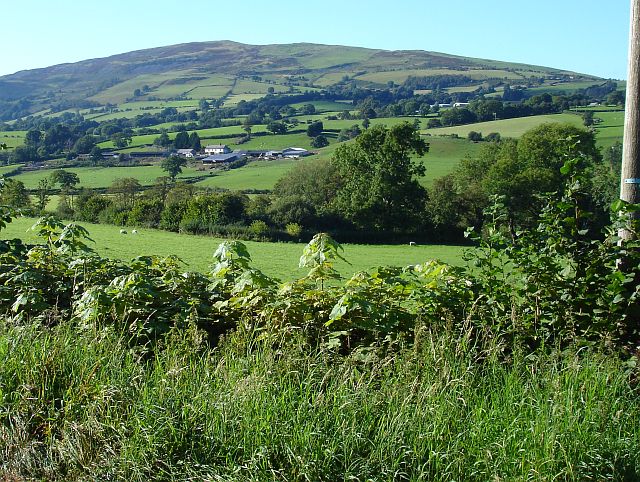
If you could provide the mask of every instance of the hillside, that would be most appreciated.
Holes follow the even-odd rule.
[[[463,57],[425,51],[392,51],[302,43],[298,44],[254,46],[227,41],[182,44],[125,53],[109,57],[18,72],[0,78],[0,117],[6,120],[20,116],[62,111],[69,108],[87,108],[134,101],[218,99],[241,95],[246,100],[266,94],[270,86],[276,92],[297,92],[329,87],[347,80],[364,87],[386,87],[390,82],[401,85],[410,77],[455,76],[460,88],[475,88],[490,80],[508,80],[511,84],[526,83],[533,77],[555,83],[598,81],[595,77],[552,68]]]

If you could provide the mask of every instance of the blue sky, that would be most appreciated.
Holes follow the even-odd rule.
[[[325,0],[319,1],[261,0],[222,1],[208,0],[23,0],[6,2],[9,6],[0,6],[0,31],[4,40],[0,75],[23,70],[111,55],[140,49],[193,41],[228,40],[257,44],[307,42],[358,46],[393,50],[400,49],[429,50],[461,55],[543,65],[614,78],[626,78],[630,0],[443,0]]]

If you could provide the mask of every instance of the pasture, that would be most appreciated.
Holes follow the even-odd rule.
[[[551,123],[555,122],[564,123],[568,123],[580,127],[583,125],[583,120],[579,115],[564,113],[562,114],[553,114],[483,122],[458,126],[426,129],[424,132],[434,135],[457,135],[461,137],[466,137],[470,131],[480,132],[484,135],[494,132],[498,133],[503,137],[507,137],[518,138],[527,131],[544,123]]]
[[[5,143],[9,149],[14,148],[24,144],[24,139],[27,131],[0,131],[0,144]]]
[[[138,229],[139,235],[130,234],[130,229],[125,227],[129,234],[121,234],[118,226],[81,223],[89,232],[95,243],[88,243],[99,255],[115,259],[130,260],[140,255],[177,256],[184,262],[184,270],[205,272],[209,269],[214,251],[223,240],[219,238],[189,235],[149,229]],[[462,252],[465,248],[460,246],[438,245],[367,245],[345,244],[343,255],[351,264],[340,261],[335,266],[344,277],[349,277],[355,272],[370,269],[377,266],[403,266],[420,263],[434,258],[453,265],[463,265]],[[252,266],[263,271],[267,275],[284,280],[290,280],[304,276],[307,271],[298,268],[298,261],[305,243],[279,243],[244,241],[253,260]],[[35,222],[36,218],[17,218],[0,232],[0,239],[20,238],[28,243],[40,242],[29,229]]]
[[[123,167],[91,167],[69,168],[64,170],[78,174],[80,181],[78,187],[93,188],[105,188],[110,186],[115,179],[124,178],[136,178],[144,186],[149,186],[154,184],[156,178],[167,175],[158,164],[149,166]],[[14,177],[14,179],[22,181],[28,189],[35,189],[41,179],[49,177],[54,169],[43,169],[41,170],[25,172]],[[178,176],[178,180],[189,178],[207,176],[207,172],[199,171],[195,168],[191,167],[185,167],[182,174]]]
[[[196,183],[196,186],[207,188],[221,188],[231,190],[247,190],[251,189],[264,190],[269,190],[273,188],[277,181],[297,165],[301,162],[306,162],[305,160],[287,159],[280,159],[276,160],[264,160],[252,161],[245,166],[240,168],[225,171],[221,170],[217,171],[213,170],[214,175]]]
[[[617,141],[622,142],[624,126],[624,111],[611,111],[609,112],[600,112],[594,113],[594,118],[602,119],[602,123],[594,124],[598,145],[604,149],[609,148]]]

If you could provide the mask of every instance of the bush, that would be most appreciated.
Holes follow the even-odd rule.
[[[296,223],[288,223],[285,229],[287,234],[293,238],[295,239],[299,239],[302,233],[302,227],[300,224]]]

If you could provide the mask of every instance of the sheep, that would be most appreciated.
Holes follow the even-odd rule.
[[[120,234],[127,234],[127,231],[123,229],[121,229],[120,232]]]
[[[139,232],[135,229],[134,228],[131,232],[132,235],[137,235],[138,233]]]
[[[411,241],[410,243],[409,241],[409,246],[416,246],[416,242]]]

